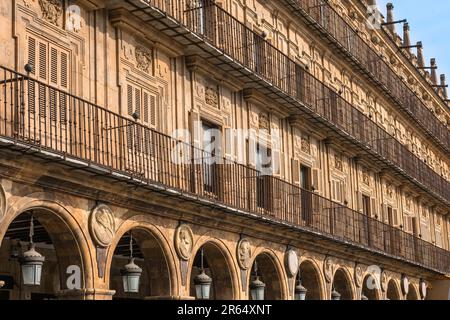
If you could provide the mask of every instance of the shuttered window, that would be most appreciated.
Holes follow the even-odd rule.
[[[69,58],[69,52],[50,43],[29,35],[28,38],[28,62],[32,67],[31,75],[35,77],[40,81],[53,87],[48,89],[42,84],[37,85],[34,81],[30,80],[28,84],[28,104],[30,113],[35,113],[37,104],[39,108],[39,114],[41,118],[51,117],[49,118],[55,122],[59,119],[62,123],[66,123],[68,98],[65,93],[69,88],[69,67],[70,63]]]
[[[344,183],[341,181],[336,180],[332,180],[332,199],[335,201],[342,203],[344,202]]]

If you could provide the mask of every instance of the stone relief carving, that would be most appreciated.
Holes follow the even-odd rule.
[[[44,19],[53,24],[59,26],[59,20],[63,13],[63,5],[61,0],[39,0],[39,3],[42,13]]]
[[[115,219],[114,215],[111,210],[107,205],[101,204],[95,207],[90,216],[89,225],[90,232],[93,239],[97,245],[104,248],[110,245],[116,231],[115,226]]]
[[[340,171],[343,171],[343,165],[342,156],[338,154],[336,154],[334,155],[334,159],[335,169],[336,169]]]
[[[140,70],[141,70],[147,73],[150,73],[150,68],[152,65],[152,51],[142,46],[137,46],[135,50],[136,67]]]
[[[193,244],[194,242],[193,233],[191,229],[188,225],[184,224],[181,224],[177,229],[175,235],[175,246],[177,253],[182,260],[189,260],[192,254]]]
[[[355,283],[357,287],[361,287],[363,283],[363,274],[364,276],[363,267],[360,265],[356,265],[355,270],[354,276],[355,280]]]
[[[308,137],[303,137],[301,141],[301,148],[302,152],[309,154],[311,153],[311,145]]]
[[[261,129],[269,131],[270,129],[270,123],[268,115],[265,113],[260,113],[258,117],[259,121],[259,129]]]
[[[286,270],[289,276],[290,277],[294,277],[297,273],[299,269],[299,259],[298,255],[296,251],[292,249],[291,249],[286,252],[285,257],[285,264]]]
[[[370,177],[369,173],[365,170],[363,170],[362,175],[362,177],[363,183],[367,185],[368,186],[370,186]]]
[[[333,276],[333,268],[334,262],[332,258],[333,257],[327,257],[324,261],[323,268],[325,279],[328,283],[331,283]]]
[[[206,87],[205,92],[205,102],[209,105],[214,106],[212,107],[218,108],[219,104],[219,94],[217,88],[211,87]]]
[[[241,269],[246,270],[248,270],[251,266],[252,250],[250,241],[246,238],[240,240],[237,246],[237,257],[238,263]]]

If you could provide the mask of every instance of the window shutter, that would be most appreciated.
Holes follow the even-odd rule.
[[[399,226],[399,222],[398,211],[397,209],[393,209],[392,211],[393,215],[393,222],[394,226]]]
[[[358,210],[359,212],[363,212],[363,198],[362,198],[363,196],[361,191],[357,191],[357,198]]]
[[[143,120],[145,123],[149,123],[149,95],[148,93],[144,91],[143,96]]]
[[[312,183],[315,189],[315,193],[316,192],[320,194],[321,189],[320,182],[320,170],[318,169],[312,169]]]
[[[150,122],[151,126],[156,127],[157,125],[157,113],[156,98],[154,95],[150,95]]]
[[[137,112],[137,114],[141,117],[142,117],[141,102],[141,90],[137,88],[134,89],[135,93],[135,107],[133,112]]]
[[[190,130],[192,137],[191,136],[193,145],[198,148],[202,147],[202,142],[203,138],[201,134],[201,123],[199,114],[195,112],[191,112],[190,115]]]
[[[300,185],[300,164],[299,160],[292,158],[291,163],[292,161],[292,178],[293,184],[298,185],[296,186]],[[314,182],[313,183],[314,185]]]
[[[133,87],[130,85],[128,85],[127,88],[127,111],[129,116],[131,116],[132,115],[134,111],[133,104]]]
[[[344,203],[345,197],[346,199],[345,192],[345,182],[340,182],[339,186],[340,188],[340,199],[341,203]]]
[[[390,222],[389,221],[388,212],[388,206],[386,204],[382,204],[382,221],[386,223]]]
[[[36,72],[36,40],[35,38],[30,36],[28,39],[28,62],[32,67],[31,75],[32,74],[34,75]]]
[[[376,198],[371,197],[373,198],[370,199],[371,203],[370,205],[371,209],[370,207],[371,216],[374,217],[376,215],[378,215],[379,211],[376,205]]]
[[[68,87],[68,82],[69,84],[68,77],[68,65],[69,63],[68,54],[67,54],[63,52],[61,54],[61,58],[60,75],[61,79],[60,83],[61,87],[65,88],[66,90]]]
[[[278,145],[277,148],[274,148],[271,153],[272,159],[271,158],[272,168],[272,175],[278,176],[280,175],[281,161],[281,157],[279,147],[278,149]]]
[[[44,80],[47,80],[47,45],[41,42],[39,44],[39,77]]]
[[[56,48],[52,47],[51,46],[50,53],[50,82],[51,84],[56,85],[58,84],[58,52]]]

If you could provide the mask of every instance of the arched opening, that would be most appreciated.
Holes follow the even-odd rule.
[[[305,300],[320,300],[323,295],[322,294],[321,286],[320,275],[318,271],[312,262],[306,260],[301,263],[298,276],[301,280],[301,285],[307,290],[306,293]]]
[[[353,298],[351,281],[344,270],[342,269],[338,269],[335,274],[334,276],[333,283],[333,287],[334,291],[340,294],[340,300],[352,300]]]
[[[196,279],[202,272],[202,263],[204,272],[210,279],[210,290],[209,299],[214,300],[230,300],[234,299],[234,292],[233,281],[229,264],[222,250],[214,242],[206,242],[197,252],[193,261],[190,279],[190,295],[199,299],[201,299],[196,292]],[[203,262],[202,259],[202,254],[203,256]]]
[[[362,300],[366,300],[363,297],[367,298],[367,300],[380,300],[381,294],[376,281],[373,276],[369,274],[364,279],[362,286]]]
[[[135,228],[124,234],[119,241],[114,251],[110,269],[110,289],[115,290],[114,300],[127,300],[148,299],[167,298],[171,296],[171,286],[170,273],[164,252],[157,238],[148,230],[141,228]],[[130,262],[132,258],[134,263],[141,271],[138,284],[135,289],[130,289],[130,285],[124,284],[125,268]]]
[[[264,284],[264,300],[279,300],[283,299],[282,294],[281,280],[274,260],[270,255],[266,253],[262,253],[257,256],[254,261],[252,268],[250,272],[250,276],[248,288],[249,298],[251,300],[256,300],[256,295],[251,293],[256,291],[256,289],[254,285],[258,279]]]
[[[84,267],[79,246],[71,230],[64,220],[52,211],[42,208],[28,210],[18,215],[9,225],[2,240],[0,250],[0,257],[1,265],[0,280],[6,283],[0,290],[0,299],[23,300],[37,300],[64,299],[68,290],[84,288],[85,279],[83,271]],[[34,267],[30,260],[26,260],[30,253],[31,245],[39,255],[43,256],[42,267]],[[33,252],[32,256],[36,257],[37,253]]]
[[[416,289],[414,286],[415,285],[410,284],[409,286],[409,290],[407,296],[407,300],[420,300],[418,291]]]
[[[397,286],[394,280],[390,280],[388,284],[387,292],[386,295],[388,300],[400,300],[400,294]]]

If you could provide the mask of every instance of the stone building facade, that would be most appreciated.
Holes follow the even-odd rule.
[[[306,299],[330,299],[334,290],[344,299],[448,299],[450,290],[450,131],[450,111],[444,75],[438,80],[434,59],[429,69],[423,59],[422,46],[409,43],[409,24],[398,34],[395,28],[393,6],[389,4],[384,27],[375,28],[368,26],[368,10],[376,1],[304,0],[191,0],[113,0],[5,0],[0,2],[0,86],[0,184],[0,297],[14,299],[195,299],[194,277],[199,273],[203,253],[206,272],[212,279],[212,299],[250,299],[250,285],[257,273],[265,284],[266,299],[293,299],[299,280],[307,290]],[[31,216],[34,222],[35,249],[45,257],[40,286],[23,287],[20,262],[28,241]],[[128,261],[130,239],[137,263],[143,270],[138,294],[124,293],[120,270]],[[79,268],[80,282],[72,277]]]

